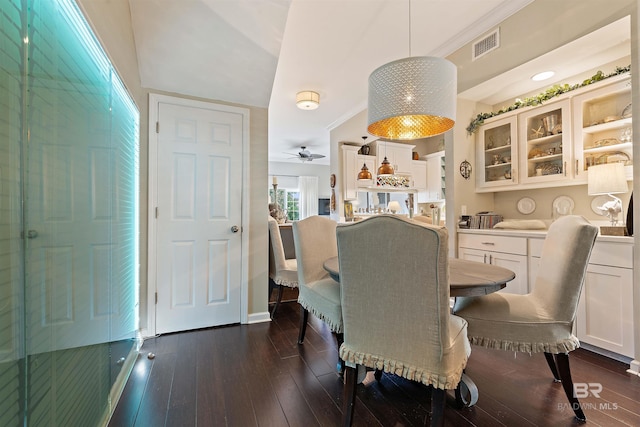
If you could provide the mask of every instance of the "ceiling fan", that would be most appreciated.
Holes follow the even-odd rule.
[[[297,158],[303,162],[311,161],[315,159],[323,158],[326,156],[319,154],[311,153],[311,152],[307,150],[305,146],[302,146],[300,151],[296,155],[292,154],[293,155]]]

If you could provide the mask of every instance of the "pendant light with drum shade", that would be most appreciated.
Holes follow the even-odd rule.
[[[454,64],[443,58],[428,56],[411,57],[411,1],[409,0],[409,57],[393,61],[381,66],[372,72],[369,78],[368,109],[368,132],[373,135],[394,140],[410,140],[428,137],[446,132],[454,126],[455,119],[457,88],[457,70]]]

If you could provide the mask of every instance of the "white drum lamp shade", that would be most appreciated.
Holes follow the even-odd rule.
[[[379,137],[397,140],[411,140],[440,134],[452,128],[455,122],[457,87],[457,70],[455,65],[446,59],[436,57],[422,56],[404,58],[386,64],[373,71],[369,78],[368,111],[368,132]]]
[[[628,188],[623,163],[617,162],[615,163],[611,163],[592,166],[588,168],[588,195],[620,194],[628,192]]]
[[[313,110],[319,107],[319,93],[312,91],[302,91],[297,93],[296,98],[296,104],[298,108],[305,110]]]

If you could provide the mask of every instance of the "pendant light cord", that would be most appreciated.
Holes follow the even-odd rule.
[[[408,25],[409,35],[409,57],[411,57],[411,0],[408,0],[409,5],[408,9],[409,15]]]

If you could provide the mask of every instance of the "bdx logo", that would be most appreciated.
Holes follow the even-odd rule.
[[[573,396],[576,398],[587,398],[590,394],[596,398],[600,398],[600,393],[604,387],[599,383],[573,383]]]

